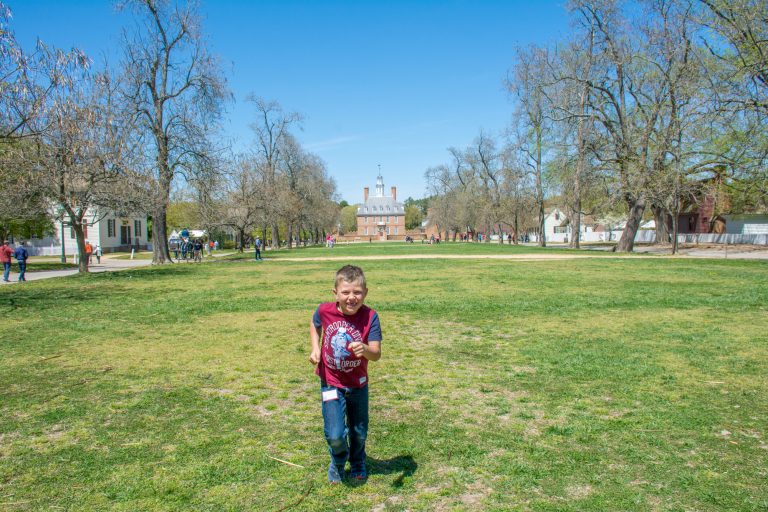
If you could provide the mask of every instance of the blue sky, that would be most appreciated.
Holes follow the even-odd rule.
[[[244,98],[250,93],[278,102],[287,110],[304,114],[303,130],[295,132],[305,148],[321,156],[336,181],[340,197],[352,203],[362,201],[362,187],[374,187],[379,164],[387,192],[390,186],[398,186],[398,199],[423,197],[426,192],[425,169],[448,161],[447,147],[468,145],[481,129],[493,134],[501,133],[510,120],[513,105],[503,85],[517,46],[547,44],[562,37],[569,27],[563,1],[403,0],[379,1],[303,0],[203,0],[204,28],[213,50],[220,58],[236,103],[229,105],[224,134],[240,149],[246,149],[253,139],[249,126],[254,112]],[[114,63],[122,25],[130,21],[125,13],[116,13],[110,0],[4,0],[14,13],[11,26],[20,42],[29,49],[37,37],[60,48],[79,47],[98,61],[100,55],[110,55]]]

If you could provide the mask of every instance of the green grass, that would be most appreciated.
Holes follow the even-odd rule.
[[[24,287],[0,287],[0,510],[168,511],[209,510],[478,510],[703,510],[768,510],[768,267],[765,262],[644,257],[549,261],[413,259],[359,261],[369,278],[369,303],[380,312],[384,334],[382,361],[371,363],[371,425],[368,446],[370,479],[364,486],[328,486],[324,479],[327,462],[316,376],[307,360],[309,319],[318,302],[331,299],[332,276],[340,261],[278,261],[286,256],[328,256],[327,248],[267,253],[263,263],[235,259],[203,265],[180,265],[32,282]],[[473,254],[540,249],[476,244],[449,245],[361,244],[334,248],[333,256],[355,257],[416,251]],[[284,465],[268,457],[289,461],[305,468]]]
[[[263,256],[275,259],[293,258],[344,257],[398,256],[453,255],[476,256],[503,255],[535,255],[545,253],[584,255],[586,253],[608,255],[605,251],[572,250],[564,248],[553,249],[549,248],[543,248],[533,245],[515,245],[492,243],[475,243],[447,242],[431,245],[417,242],[413,243],[392,242],[382,243],[365,243],[346,243],[338,244],[332,249],[320,246],[301,247],[290,250],[286,249],[262,251]],[[237,256],[246,259],[255,257],[252,248]]]
[[[36,261],[34,257],[27,261],[26,273],[34,272],[47,271],[68,270],[77,269],[78,265],[71,263],[64,263],[53,261]],[[13,277],[18,277],[18,273],[19,269],[18,264],[14,262],[12,265],[12,273]]]

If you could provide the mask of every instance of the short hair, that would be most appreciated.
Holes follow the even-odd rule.
[[[351,265],[345,265],[336,272],[335,279],[335,286],[338,286],[339,282],[342,280],[349,283],[359,282],[364,288],[367,288],[365,276],[363,270],[359,267]]]

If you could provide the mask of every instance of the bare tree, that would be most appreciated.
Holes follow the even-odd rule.
[[[144,168],[154,181],[152,189],[153,225],[153,265],[171,262],[168,246],[166,218],[172,183],[177,176],[184,177],[184,173],[208,167],[200,164],[200,159],[205,160],[212,146],[209,135],[219,117],[228,94],[222,72],[216,58],[209,53],[202,33],[197,4],[194,0],[180,5],[167,0],[128,0],[120,3],[120,7],[132,9],[139,16],[139,24],[133,32],[124,34],[123,91],[124,99],[130,107],[139,128],[135,142],[136,152],[142,152],[145,158]]]
[[[80,272],[88,272],[88,263],[85,253],[86,229],[106,211],[133,213],[140,211],[138,191],[142,190],[141,183],[132,171],[127,143],[130,126],[116,106],[114,86],[108,72],[92,73],[71,63],[62,70],[57,62],[51,72],[59,75],[56,86],[46,97],[45,105],[34,121],[37,143],[34,154],[28,154],[27,158],[33,162],[32,175],[47,198],[57,205],[62,222],[66,221],[75,233],[78,247]]]
[[[279,245],[279,222],[282,212],[282,205],[278,197],[282,190],[280,179],[280,168],[283,148],[292,126],[297,125],[301,122],[301,116],[297,113],[286,113],[276,101],[268,101],[251,94],[248,99],[255,106],[256,112],[255,121],[250,125],[256,137],[255,152],[259,160],[262,177],[262,194],[266,220],[272,231],[272,247],[276,249]]]
[[[539,218],[538,235],[538,244],[542,247],[546,246],[544,219],[544,181],[543,174],[546,139],[551,128],[550,114],[548,112],[548,102],[544,88],[552,81],[549,75],[549,57],[547,49],[533,47],[526,49],[519,49],[512,76],[508,81],[508,89],[517,101],[517,109],[515,115],[516,148],[526,157],[522,160],[529,168],[535,180],[536,199]]]
[[[4,237],[10,234],[10,226],[21,221],[41,220],[48,216],[49,204],[45,189],[35,177],[36,163],[38,159],[38,137],[46,128],[43,115],[51,95],[60,88],[70,86],[73,69],[85,69],[90,63],[86,56],[77,49],[63,51],[49,46],[39,40],[32,52],[25,52],[16,40],[10,25],[11,10],[0,0],[0,181],[3,185],[0,200],[0,228]]]
[[[263,217],[264,208],[261,200],[259,174],[257,169],[258,163],[251,157],[242,155],[233,160],[232,169],[225,182],[225,190],[224,197],[219,209],[219,216],[221,224],[233,228],[237,234],[237,248],[242,252],[246,240],[257,227],[259,222]]]

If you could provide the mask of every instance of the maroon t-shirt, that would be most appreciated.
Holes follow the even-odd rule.
[[[367,345],[369,341],[381,341],[381,331],[377,313],[372,309],[364,305],[353,315],[347,316],[339,311],[335,302],[320,304],[313,317],[313,324],[317,327],[322,327],[321,352],[321,357],[316,369],[316,374],[320,376],[321,380],[331,386],[343,388],[360,388],[365,386],[368,380],[367,369],[368,360],[364,357],[358,358],[349,347],[349,343],[357,341]]]

